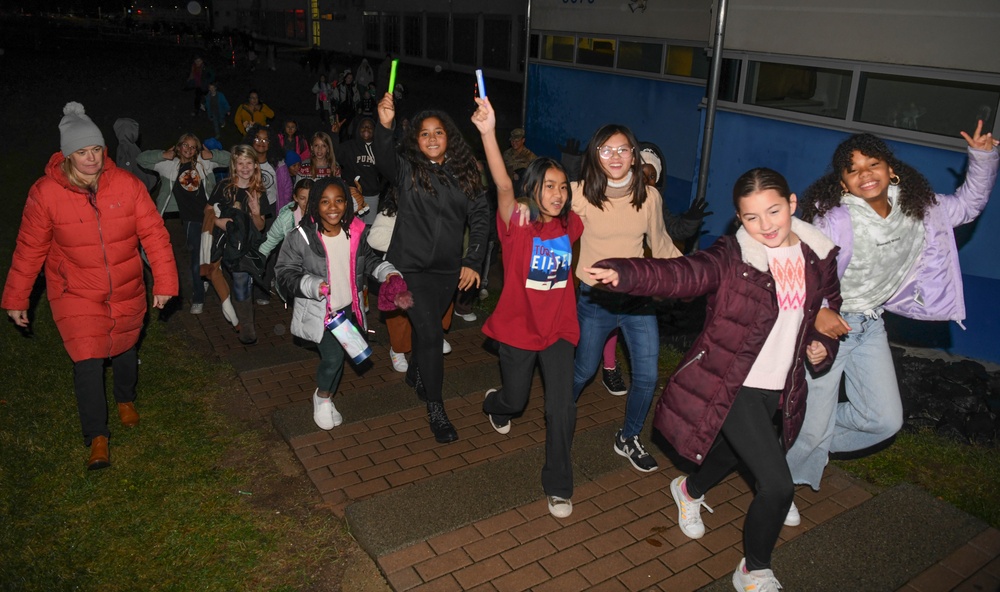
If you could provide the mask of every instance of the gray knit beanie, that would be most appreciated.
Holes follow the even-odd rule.
[[[100,130],[86,114],[83,106],[76,102],[68,102],[63,109],[64,115],[59,125],[61,136],[61,151],[64,156],[68,156],[79,149],[95,145],[106,146],[103,136]]]

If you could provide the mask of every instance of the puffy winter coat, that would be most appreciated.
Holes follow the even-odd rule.
[[[178,276],[168,234],[151,198],[142,183],[131,174],[119,168],[106,156],[97,194],[93,195],[70,184],[61,167],[65,157],[58,152],[50,158],[45,175],[32,186],[25,205],[15,251],[0,305],[6,310],[27,310],[33,285],[43,263],[53,317],[72,361],[115,356],[127,350],[137,343],[146,310],[146,293],[139,247],[141,242],[152,270],[155,295],[178,295]]]
[[[707,314],[704,328],[670,380],[656,406],[654,425],[683,456],[699,464],[703,461],[719,432],[733,402],[777,319],[778,307],[774,280],[768,269],[765,247],[741,228],[735,236],[723,236],[710,248],[690,256],[670,259],[606,259],[594,265],[615,269],[621,278],[615,291],[638,295],[685,298],[708,294]],[[806,298],[804,304],[804,318],[797,337],[796,354],[782,393],[783,440],[786,450],[797,438],[806,409],[805,348],[815,339],[826,345],[828,355],[816,371],[826,370],[838,351],[839,342],[822,336],[814,327],[816,316],[826,299],[831,309],[838,312],[841,302],[836,266],[837,247],[813,226],[794,218],[791,227],[801,241],[805,265]]]
[[[279,295],[287,302],[294,297],[293,315],[289,332],[298,337],[319,343],[326,330],[324,324],[327,311],[327,299],[319,291],[321,283],[329,283],[326,249],[314,223],[304,218],[301,224],[289,233],[281,247],[275,267],[276,285]],[[350,227],[350,271],[352,302],[352,310],[365,336],[365,317],[359,300],[366,276],[371,276],[381,283],[392,273],[398,273],[390,263],[384,261],[369,247],[365,224],[358,218],[354,218]]]
[[[952,320],[961,325],[966,313],[962,277],[954,231],[955,227],[971,222],[984,210],[996,181],[1000,159],[997,149],[982,151],[970,147],[968,151],[969,163],[965,182],[952,195],[936,194],[936,204],[928,208],[923,218],[924,240],[920,256],[898,290],[884,305],[885,309],[896,314],[913,319],[935,321]],[[838,274],[842,277],[853,255],[853,225],[847,206],[839,205],[815,220],[814,224],[842,249],[838,257]]]

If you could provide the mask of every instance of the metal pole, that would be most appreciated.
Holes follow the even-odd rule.
[[[704,200],[706,195],[717,105],[718,89],[721,71],[724,36],[727,14],[728,0],[717,0],[716,24],[712,58],[707,93],[707,106],[700,163],[696,200]]]
[[[530,42],[531,37],[530,33],[531,27],[531,0],[527,0],[527,7],[525,21],[525,32],[526,34],[524,52],[524,69],[522,91],[522,99],[520,125],[524,126],[526,123],[527,98],[528,88],[528,65],[530,54]]]

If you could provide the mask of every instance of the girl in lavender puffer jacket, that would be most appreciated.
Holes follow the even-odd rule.
[[[918,320],[953,320],[961,325],[965,312],[960,266],[953,228],[972,221],[984,210],[996,179],[998,166],[997,141],[982,132],[982,120],[972,136],[961,132],[969,147],[969,164],[965,183],[952,195],[935,195],[927,180],[911,167],[899,161],[883,141],[869,134],[857,134],[844,141],[834,152],[831,172],[817,181],[804,192],[803,218],[812,222],[842,248],[837,260],[843,298],[840,316],[828,310],[821,311],[816,327],[830,338],[843,336],[839,355],[829,373],[809,379],[809,405],[799,438],[786,456],[795,482],[818,490],[829,452],[859,451],[884,442],[901,428],[903,419],[900,395],[882,316],[884,310]],[[838,403],[839,384],[846,373],[847,402]],[[786,524],[798,524],[798,513],[793,504]]]

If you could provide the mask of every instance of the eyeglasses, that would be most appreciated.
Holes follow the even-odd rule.
[[[265,144],[270,142],[269,138],[264,138],[258,137],[254,139],[254,143],[257,144]]]
[[[633,149],[631,146],[621,146],[614,148],[607,146],[602,146],[598,148],[599,157],[606,160],[611,158],[615,154],[622,158],[626,158],[632,155]]]

